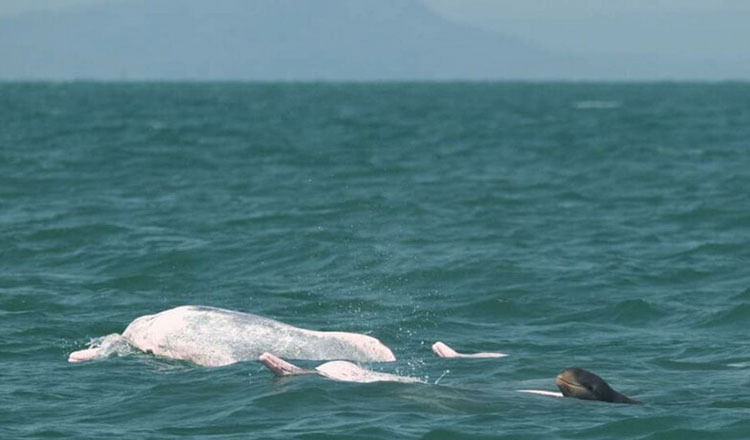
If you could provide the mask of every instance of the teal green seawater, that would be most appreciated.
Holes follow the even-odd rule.
[[[0,89],[0,438],[422,439],[747,439],[750,432],[750,84],[241,84],[5,84]],[[209,369],[137,353],[84,364],[67,364],[67,355],[97,337],[123,330],[133,318],[183,304],[202,304],[260,314],[305,328],[362,332],[377,337],[392,348],[399,361],[365,367],[422,377],[428,384],[352,384],[310,376],[277,380],[256,361]],[[645,405],[622,405],[522,394],[517,389],[555,390],[554,376],[569,365],[587,368]],[[510,354],[507,358],[451,360],[434,357],[429,346],[440,339],[462,351],[496,350]]]

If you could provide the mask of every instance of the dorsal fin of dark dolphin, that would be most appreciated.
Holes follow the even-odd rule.
[[[631,398],[615,390],[604,380],[595,374],[582,368],[573,367],[563,369],[560,374],[556,377],[556,384],[565,397],[572,397],[587,400],[594,400],[614,403],[633,404],[641,404],[643,403]]]

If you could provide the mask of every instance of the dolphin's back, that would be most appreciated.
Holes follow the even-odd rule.
[[[219,366],[241,361],[256,360],[263,352],[271,352],[278,356],[293,359],[323,360],[346,359],[363,361],[388,359],[374,359],[369,351],[358,342],[363,341],[365,346],[374,342],[391,352],[376,340],[364,335],[329,332],[319,332],[299,328],[257,315],[204,306],[182,306],[152,315],[143,316],[133,321],[122,335],[128,342],[143,351],[157,355],[184,360],[207,366]]]

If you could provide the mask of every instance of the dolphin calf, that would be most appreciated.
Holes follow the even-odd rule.
[[[272,373],[278,376],[290,376],[308,374],[316,374],[336,381],[361,383],[380,382],[425,383],[422,379],[372,371],[360,367],[350,362],[342,361],[334,361],[325,363],[318,366],[313,370],[305,370],[282,359],[272,353],[266,352],[258,358]],[[438,357],[447,358],[496,358],[508,356],[502,353],[491,352],[471,353],[459,353],[443,342],[438,341],[432,345],[432,350]]]
[[[556,397],[570,397],[579,399],[600,401],[612,403],[635,404],[641,404],[643,403],[616,391],[603,379],[591,372],[581,368],[574,367],[563,369],[558,375],[555,380],[556,384],[560,391],[559,393],[555,392],[539,390],[517,390],[521,392],[544,395]]]
[[[595,374],[581,368],[564,368],[556,378],[556,384],[564,397],[573,397],[586,400],[595,400],[613,403],[636,404],[641,404],[642,402],[632,399],[612,389],[607,382]]]
[[[243,361],[258,360],[261,353],[270,352],[291,359],[318,360],[350,360],[364,362],[390,362],[396,359],[389,348],[375,338],[357,333],[316,331],[299,328],[257,315],[205,306],[182,306],[151,315],[142,316],[130,323],[122,334],[108,335],[97,345],[70,354],[68,362],[81,362],[106,357],[113,353],[113,347],[127,345],[149,354],[174,359],[183,360],[203,366],[222,366]]]

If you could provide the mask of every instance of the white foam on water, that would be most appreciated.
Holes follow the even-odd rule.
[[[606,100],[589,100],[585,101],[579,101],[574,103],[573,106],[576,109],[613,109],[621,107],[622,103],[620,101]]]
[[[735,363],[727,364],[727,366],[735,368],[750,368],[750,362],[741,362],[739,363]]]

